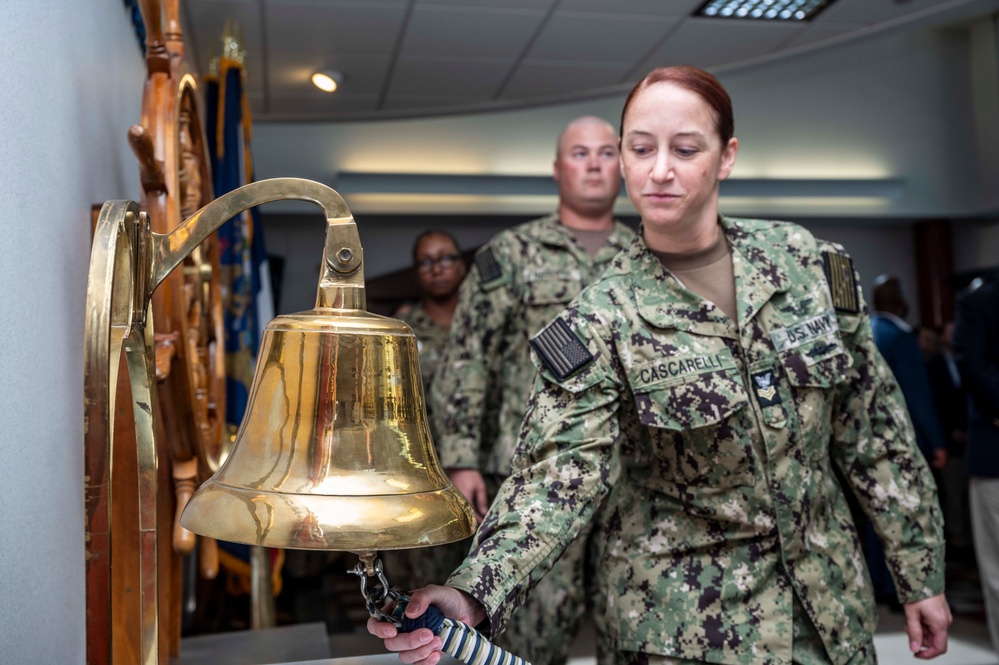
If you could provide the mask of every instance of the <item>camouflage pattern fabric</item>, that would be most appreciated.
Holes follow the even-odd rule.
[[[609,265],[614,256],[629,245],[635,233],[624,224],[616,223],[613,233],[592,259],[554,214],[499,233],[477,253],[475,264],[463,282],[448,344],[431,390],[434,417],[441,435],[438,448],[444,468],[478,468],[482,473],[509,476],[512,458],[534,376],[528,340],[560,312],[588,284],[594,281]],[[483,255],[488,255],[498,270],[482,278]]]
[[[500,233],[478,252],[475,264],[463,283],[448,345],[431,389],[439,456],[444,468],[478,468],[486,479],[489,499],[493,500],[499,481],[507,477],[535,372],[527,341],[605,270],[615,256],[629,245],[635,233],[624,224],[616,223],[612,234],[592,258],[553,214]],[[587,547],[586,532],[510,621],[505,632],[494,642],[538,665],[551,665],[564,662],[588,600],[582,570]]]
[[[502,632],[494,636],[492,641],[498,646],[523,658],[532,665],[560,665],[567,662],[570,650],[578,634],[582,618],[588,612],[599,612],[600,616],[594,615],[595,639],[599,651],[607,648],[608,639],[600,605],[594,591],[595,585],[594,578],[585,574],[585,558],[592,547],[591,529],[584,529],[542,580],[532,588],[530,595],[509,618]],[[452,571],[460,565],[460,560],[452,566]],[[468,553],[470,543],[466,543],[465,554]]]
[[[873,343],[869,315],[858,291],[859,312],[836,311],[823,268],[824,251],[845,255],[842,247],[818,241],[796,224],[720,218],[732,250],[739,324],[677,283],[639,239],[561,315],[595,359],[561,381],[541,360],[511,478],[505,483],[473,542],[472,554],[448,582],[470,593],[484,604],[496,632],[523,601],[525,591],[550,568],[566,546],[603,509],[600,580],[612,646],[620,652],[715,663],[786,665],[793,660],[795,598],[810,618],[832,664],[861,662],[877,623],[871,585],[844,493],[831,468],[836,465],[882,538],[902,603],[942,594],[944,585],[942,522],[932,477],[916,445],[901,391]]]
[[[829,661],[823,642],[796,595],[793,604],[793,613],[792,662],[796,665],[827,665]],[[705,661],[694,660],[637,652],[615,651],[601,661],[602,665],[697,665]],[[877,659],[873,640],[860,648],[845,665],[877,665]]]

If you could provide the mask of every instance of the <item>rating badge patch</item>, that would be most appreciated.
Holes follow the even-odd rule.
[[[752,375],[753,388],[761,407],[765,407],[780,404],[782,400],[775,384],[775,379],[773,370],[766,370]]]

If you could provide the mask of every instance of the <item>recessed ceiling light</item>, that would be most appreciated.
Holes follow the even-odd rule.
[[[323,91],[332,93],[338,89],[339,85],[343,81],[343,76],[340,72],[331,70],[325,70],[313,74],[311,79],[314,85]]]
[[[698,17],[785,21],[803,21],[812,19],[836,0],[707,0],[693,15]]]

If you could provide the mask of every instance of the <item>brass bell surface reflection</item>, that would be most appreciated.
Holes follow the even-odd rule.
[[[315,310],[274,318],[264,330],[246,411],[230,454],[222,466],[191,498],[180,520],[185,529],[217,539],[278,548],[329,549],[362,553],[437,545],[463,539],[475,532],[476,522],[470,506],[439,466],[427,423],[416,338],[406,323],[366,312],[361,247],[353,219],[340,195],[317,183],[289,179],[272,181],[255,202],[249,194],[233,199],[233,209],[279,198],[287,190],[319,203],[328,214],[323,266]]]
[[[318,310],[274,318],[264,333],[246,413],[228,460],[194,497],[182,523],[186,528],[225,540],[282,548],[364,551],[431,546],[461,539],[473,533],[476,523],[465,502],[439,466],[428,429],[415,336],[404,323],[360,310]]]

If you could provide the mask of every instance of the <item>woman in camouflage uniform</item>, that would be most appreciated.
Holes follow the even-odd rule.
[[[433,378],[440,364],[448,339],[458,300],[458,293],[467,271],[457,240],[445,230],[432,229],[419,234],[413,244],[413,266],[421,297],[416,303],[404,305],[393,314],[411,327],[417,339],[424,395],[429,396]],[[463,559],[469,548],[469,540],[429,548],[384,551],[380,555],[387,572],[394,583],[405,590],[427,583],[442,583]],[[435,428],[431,400],[424,399],[433,440],[438,443],[441,435]]]
[[[599,571],[615,663],[856,664],[876,662],[872,640],[876,616],[871,584],[836,468],[878,530],[905,609],[911,650],[921,659],[945,652],[950,613],[945,599],[941,516],[931,475],[914,444],[913,430],[898,386],[873,344],[869,316],[848,254],[793,224],[729,218],[718,214],[718,186],[731,173],[738,149],[729,97],[714,76],[693,67],[655,69],[633,89],[622,112],[621,160],[628,193],[643,219],[642,233],[597,282],[584,290],[532,343],[538,373],[512,474],[481,526],[468,558],[443,587],[428,587],[413,596],[406,615],[418,616],[429,603],[473,626],[487,620],[495,633],[601,504],[609,513]],[[369,622],[369,628],[406,662],[437,663],[440,640],[424,629],[401,635],[390,625]]]

